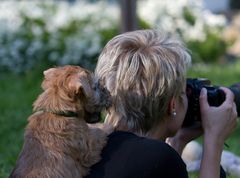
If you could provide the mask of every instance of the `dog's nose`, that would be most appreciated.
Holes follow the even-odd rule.
[[[92,124],[90,123],[95,123],[100,122],[101,118],[101,113],[100,112],[90,113],[86,112],[85,115],[85,120],[86,122]]]

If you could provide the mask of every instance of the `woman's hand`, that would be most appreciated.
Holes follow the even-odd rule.
[[[209,106],[207,99],[207,89],[203,88],[200,95],[200,105],[201,115],[202,125],[204,132],[204,137],[206,137],[206,139],[214,139],[211,141],[216,141],[221,142],[218,144],[223,144],[225,139],[226,139],[237,125],[237,116],[236,105],[234,102],[234,96],[232,92],[227,88],[223,87],[219,88],[225,92],[226,98],[224,102],[219,107],[215,107]]]

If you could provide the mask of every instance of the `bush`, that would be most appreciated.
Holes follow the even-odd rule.
[[[95,65],[97,57],[102,49],[103,45],[110,38],[118,33],[118,18],[118,12],[115,6],[108,6],[104,3],[90,4],[82,2],[78,2],[73,5],[69,4],[66,2],[59,2],[57,3],[45,1],[41,3],[31,2],[14,2],[11,7],[11,2],[4,2],[3,6],[10,8],[12,12],[16,13],[13,19],[1,19],[3,23],[7,21],[10,25],[13,20],[21,20],[18,26],[11,27],[11,25],[0,33],[0,66],[1,70],[9,70],[18,73],[29,70],[34,66],[44,61],[48,62],[52,65],[62,65],[71,64],[80,65],[89,69],[93,69]]]
[[[40,2],[34,1],[2,1],[0,8],[0,24],[2,28],[0,30],[0,71],[4,71],[8,70],[17,73],[25,72],[37,65],[46,62],[52,65],[60,65],[71,64],[80,65],[93,71],[98,56],[102,49],[109,39],[119,33],[119,7],[113,3],[108,4],[101,1],[94,3],[88,3],[84,1],[78,1],[69,4],[65,1],[55,2],[57,1],[44,1]],[[226,20],[221,16],[217,16],[203,10],[201,5],[194,1],[191,4],[184,1],[176,1],[172,0],[166,1],[158,1],[154,3],[147,1],[139,1],[139,7],[138,12],[140,29],[153,28],[158,28],[168,33],[175,34],[182,38],[192,52],[194,62],[202,61],[209,62],[217,61],[219,57],[225,52],[225,44],[221,38],[221,30]]]
[[[176,35],[184,41],[189,49],[192,51],[193,57],[193,62],[214,62],[218,61],[219,57],[225,53],[226,49],[226,44],[222,38],[222,30],[226,24],[226,20],[224,16],[220,15],[215,15],[203,8],[203,4],[201,4],[201,1],[185,1],[181,0],[177,1],[173,0],[163,1],[158,1],[154,3],[149,0],[141,1],[141,5],[139,8],[139,12],[140,16],[146,20],[153,27],[161,30],[171,34],[172,35]]]
[[[206,40],[202,41],[195,40],[191,40],[187,42],[187,46],[191,51],[192,57],[192,61],[195,62],[200,62],[202,61],[206,63],[213,63],[218,61],[224,54],[226,50],[227,46],[225,42],[217,35],[213,33],[209,32],[207,32],[206,35]]]

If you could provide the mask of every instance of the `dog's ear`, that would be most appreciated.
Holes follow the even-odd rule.
[[[73,90],[75,94],[83,95],[88,98],[92,96],[93,94],[93,90],[91,86],[91,79],[87,76],[89,75],[83,75],[85,74],[81,73],[80,74],[75,76],[70,80],[69,87]]]
[[[51,77],[53,74],[57,69],[55,68],[52,68],[45,70],[43,73],[45,77]]]

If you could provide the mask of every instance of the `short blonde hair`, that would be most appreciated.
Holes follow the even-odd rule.
[[[186,66],[191,63],[191,58],[186,49],[180,41],[165,36],[154,30],[139,30],[118,35],[108,42],[101,54],[99,58],[95,72],[95,75],[105,83],[105,85],[112,95],[113,101],[113,105],[110,109],[111,114],[116,113],[119,117],[109,117],[105,120],[117,127],[123,124],[127,126],[130,131],[143,134],[148,132],[153,126],[156,123],[166,115],[169,102],[174,95],[179,97],[186,80]]]

